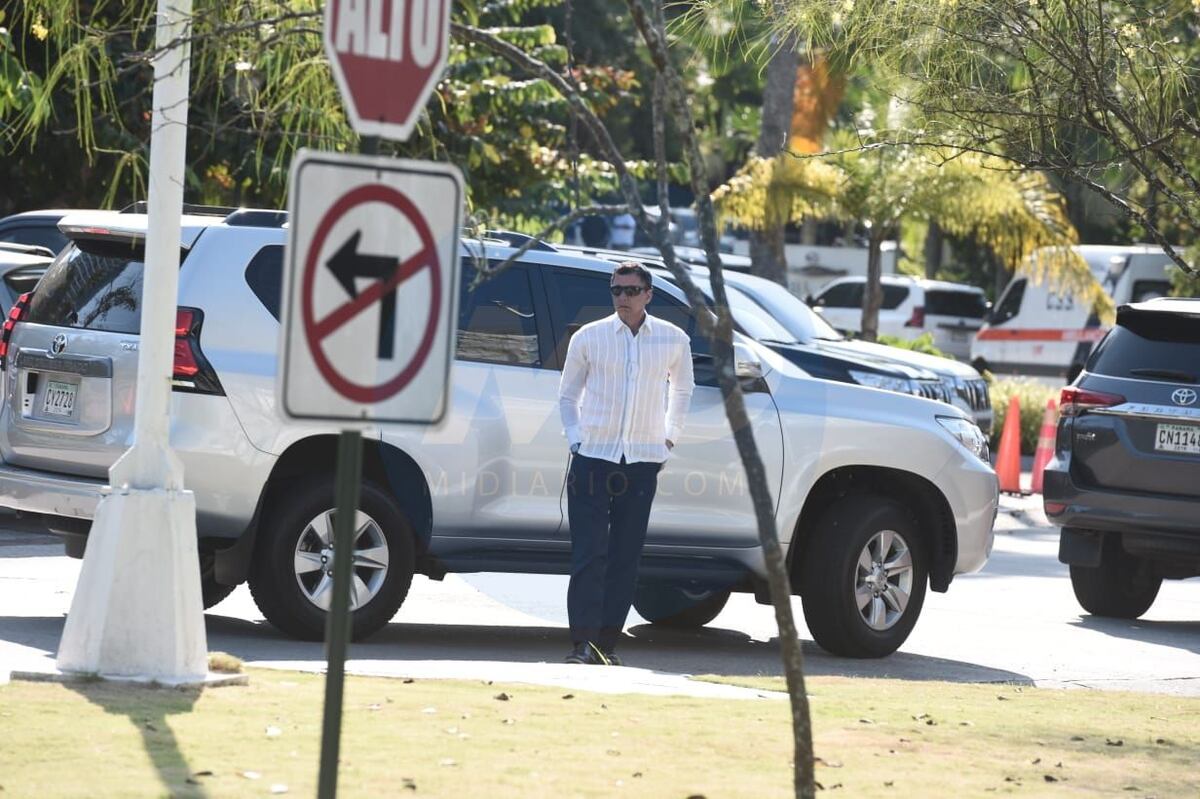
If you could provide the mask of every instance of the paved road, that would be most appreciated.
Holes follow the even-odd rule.
[[[993,557],[981,574],[957,578],[947,594],[929,594],[921,620],[901,652],[879,661],[854,661],[830,657],[815,647],[802,627],[809,674],[883,676],[916,680],[995,681],[1052,686],[1077,686],[1200,695],[1200,580],[1166,583],[1152,611],[1136,622],[1095,619],[1082,614],[1073,597],[1064,566],[1056,561],[1057,533],[1036,510],[1035,501],[1005,500]],[[571,684],[579,682],[570,667],[554,666],[565,652],[565,577],[487,574],[449,577],[441,583],[418,578],[397,619],[371,641],[351,646],[349,667],[357,672],[414,676],[456,676]],[[61,556],[61,545],[28,531],[0,530],[0,670],[45,668],[51,663],[78,572],[78,562]],[[627,662],[651,672],[745,675],[780,673],[772,611],[739,594],[710,626],[696,633],[661,630],[632,617],[622,652]],[[287,640],[263,622],[244,586],[207,614],[209,649],[231,652],[250,662],[318,669],[322,667],[322,646]]]

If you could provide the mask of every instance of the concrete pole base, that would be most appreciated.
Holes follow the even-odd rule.
[[[157,489],[108,490],[98,505],[80,575],[60,643],[56,665],[60,671],[173,684],[204,681],[207,676],[207,648],[200,584],[195,518],[195,499],[192,492]]]

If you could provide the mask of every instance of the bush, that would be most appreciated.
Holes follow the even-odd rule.
[[[997,452],[1011,396],[1017,396],[1020,407],[1020,452],[1024,455],[1034,455],[1047,402],[1051,398],[1057,402],[1061,390],[1026,378],[993,379],[990,386],[990,397],[994,408],[995,418],[990,444],[993,452]]]
[[[879,335],[878,343],[941,357],[948,357],[933,344],[933,334],[927,332],[911,340],[904,339],[889,335]]]

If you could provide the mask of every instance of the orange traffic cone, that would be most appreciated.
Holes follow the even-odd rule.
[[[1020,476],[1020,410],[1018,398],[1014,395],[1010,399],[1000,440],[995,468],[998,478],[1001,492],[1021,495]]]
[[[1040,432],[1032,470],[1031,489],[1033,493],[1042,493],[1043,481],[1043,473],[1046,466],[1053,457],[1055,443],[1057,423],[1057,402],[1051,397],[1047,403]]]

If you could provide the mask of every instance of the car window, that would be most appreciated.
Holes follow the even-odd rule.
[[[1131,294],[1131,302],[1140,302],[1154,298],[1170,296],[1171,290],[1171,283],[1167,280],[1139,280],[1134,282]]]
[[[708,338],[700,332],[699,326],[692,313],[691,308],[664,293],[655,297],[650,313],[675,325],[688,334],[693,358],[694,383],[698,386],[718,387],[716,373],[711,355],[711,347]]]
[[[541,366],[535,306],[528,267],[517,264],[471,289],[471,279],[462,280],[459,310],[456,357],[465,361],[534,367]],[[475,272],[468,264],[464,264],[463,275],[471,275]]]
[[[859,282],[849,282],[832,286],[816,298],[813,303],[817,307],[849,308],[862,307],[863,283]]]
[[[927,290],[925,296],[925,312],[929,315],[939,315],[952,316],[975,319],[981,319],[986,315],[987,305],[983,295],[974,292],[950,290]]]
[[[1200,320],[1180,314],[1140,314],[1126,319],[1119,319],[1119,324],[1101,341],[1088,360],[1086,370],[1093,373],[1119,377],[1172,380],[1171,375],[1190,375],[1193,380],[1200,380]]]
[[[128,334],[139,334],[144,266],[143,244],[120,241],[98,241],[82,240],[61,254],[49,268],[39,284],[30,305],[27,320],[34,323]]]
[[[1027,281],[1023,278],[1014,281],[1008,286],[995,308],[988,322],[993,326],[1002,324],[1016,316],[1019,312],[1022,303]]]
[[[0,242],[9,242],[47,247],[52,253],[58,253],[69,243],[69,239],[54,225],[42,224],[8,228],[0,233]]]
[[[909,288],[904,286],[887,284],[882,286],[883,292],[882,310],[895,310],[906,300],[909,295]]]
[[[610,277],[602,273],[548,269],[548,283],[555,335],[561,360],[570,337],[583,325],[613,314],[613,309],[609,292]],[[648,313],[677,326],[689,335],[694,362],[694,377],[697,385],[716,385],[715,372],[712,367],[709,342],[700,332],[689,307],[678,301],[664,291],[656,291],[647,309]]]
[[[260,302],[276,320],[280,320],[282,281],[283,249],[282,245],[270,245],[261,249],[251,260],[245,272],[246,282]]]

